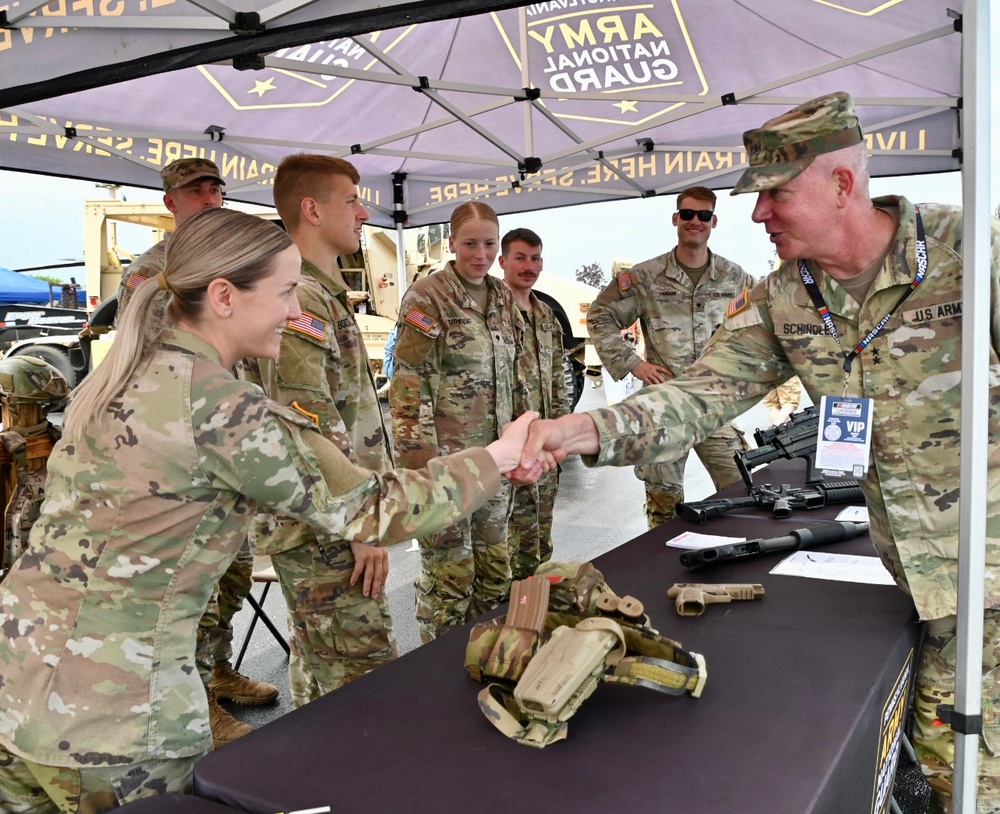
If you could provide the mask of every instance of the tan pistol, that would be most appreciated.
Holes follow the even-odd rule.
[[[731,602],[735,600],[753,600],[764,596],[764,589],[761,584],[735,583],[702,584],[692,583],[675,583],[667,592],[667,598],[674,599],[677,612],[682,616],[699,616],[704,612],[706,604]]]

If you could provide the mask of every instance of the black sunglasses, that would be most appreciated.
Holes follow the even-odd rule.
[[[676,211],[680,219],[684,221],[690,221],[696,217],[702,222],[708,222],[714,217],[714,210],[696,210],[684,208]]]

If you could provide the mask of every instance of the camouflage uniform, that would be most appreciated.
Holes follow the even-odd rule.
[[[767,394],[763,399],[763,405],[770,410],[780,410],[789,405],[793,405],[793,410],[797,408],[801,399],[801,383],[797,377],[793,377],[788,380]]]
[[[395,369],[390,388],[393,439],[397,464],[409,467],[422,466],[435,456],[494,442],[503,426],[521,412],[516,369],[523,329],[521,315],[506,284],[487,275],[488,304],[485,316],[463,286],[452,262],[446,267],[414,283],[403,297],[395,357]],[[504,488],[472,517],[432,536],[420,539],[421,571],[416,583],[416,616],[424,642],[453,627],[504,602],[509,592],[512,569],[505,535],[510,508],[511,488],[506,480]]]
[[[956,611],[959,483],[962,269],[962,209],[937,205],[921,205],[928,250],[928,275],[853,364],[847,394],[874,399],[871,470],[863,482],[875,548],[900,587],[911,596],[922,620],[936,620],[918,666],[915,745],[934,787],[951,791],[952,731],[935,720],[936,699],[949,698],[955,686],[953,630],[947,624]],[[600,464],[624,464],[672,456],[750,406],[777,383],[797,374],[812,399],[843,393],[843,353],[826,330],[798,274],[795,261],[787,261],[754,288],[749,299],[732,305],[722,328],[684,377],[642,392],[615,407],[593,412],[601,437]],[[997,616],[1000,612],[1000,389],[995,373],[1000,366],[1000,221],[992,221],[991,310],[989,442],[985,555],[984,733],[980,750],[979,812],[1000,811],[1000,721],[1000,683]],[[894,243],[861,306],[836,281],[809,264],[845,348],[854,347],[893,307],[916,274],[914,207],[905,198],[887,197],[875,201],[879,206],[898,206],[900,218]]]
[[[241,548],[221,578],[199,624],[197,642],[197,669],[207,687],[211,679],[216,663],[231,664],[233,655],[232,643],[233,633],[232,620],[242,607],[244,601],[252,586],[253,556],[248,542]],[[163,271],[165,262],[167,239],[164,239],[139,256],[123,272],[118,294],[118,307],[115,319],[117,325],[133,292],[149,278]],[[161,318],[163,314],[154,310],[155,318]]]
[[[126,306],[135,290],[149,278],[164,270],[167,239],[164,239],[145,251],[124,269],[121,279],[117,296],[118,305],[115,317],[115,326],[119,323]]]
[[[620,333],[639,320],[644,340],[646,361],[669,369],[673,375],[678,375],[696,360],[724,317],[727,304],[741,292],[753,286],[753,278],[738,265],[709,251],[710,264],[696,286],[676,260],[675,252],[671,251],[622,271],[600,292],[591,305],[587,318],[588,331],[604,366],[616,380],[624,379],[642,359]],[[635,467],[636,476],[645,482],[647,520],[651,529],[674,516],[676,503],[684,499],[685,456],[669,463],[643,464]],[[718,490],[738,481],[741,477],[733,457],[734,453],[745,448],[740,434],[733,427],[723,427],[693,446]]]
[[[206,693],[194,666],[195,628],[215,584],[245,540],[257,501],[285,514],[361,541],[398,541],[439,528],[472,511],[500,488],[501,477],[487,451],[475,450],[432,463],[427,471],[377,474],[354,466],[311,428],[313,423],[300,413],[267,400],[257,386],[235,379],[210,346],[192,335],[168,330],[147,366],[79,443],[60,442],[50,458],[46,506],[31,535],[31,544],[0,588],[0,675],[4,676],[0,712],[0,811],[39,802],[35,780],[67,782],[116,769],[141,797],[164,792],[168,780],[190,772],[192,760],[211,749]]]
[[[564,355],[561,326],[551,307],[529,291],[532,308],[531,314],[521,311],[525,326],[522,351],[519,358],[520,376],[526,387],[527,409],[538,411],[543,418],[554,418],[571,412],[563,366]],[[508,524],[507,540],[511,556],[513,579],[522,579],[533,574],[539,565],[551,559],[553,549],[551,537],[554,505],[558,488],[558,471],[553,471],[544,475],[535,485],[514,486],[511,515]]]
[[[251,538],[258,553],[275,550],[272,560],[286,601],[293,631],[289,669],[293,705],[297,707],[345,684],[398,655],[387,598],[383,591],[377,598],[364,597],[361,582],[351,587],[350,580],[356,561],[348,541],[322,533],[292,519],[267,517],[255,525]],[[315,416],[321,432],[355,464],[380,473],[392,468],[389,445],[363,339],[342,284],[307,261],[302,262],[302,281],[296,290],[303,315],[285,329],[279,360],[257,360],[266,391],[279,403],[297,406]],[[318,538],[329,562],[319,554]]]

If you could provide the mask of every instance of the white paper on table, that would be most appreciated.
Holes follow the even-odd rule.
[[[837,515],[835,519],[839,521],[869,522],[869,515],[867,505],[863,506],[849,506],[844,508]]]
[[[668,546],[693,550],[719,546],[746,541],[746,537],[734,537],[704,534],[696,532],[685,531],[665,543]]]
[[[894,585],[894,580],[877,556],[846,555],[808,550],[799,550],[786,557],[771,570],[770,574],[802,577],[869,584]]]

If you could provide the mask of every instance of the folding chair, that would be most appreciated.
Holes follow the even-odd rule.
[[[260,619],[284,650],[286,654],[291,654],[288,642],[269,617],[264,609],[264,604],[270,588],[273,583],[277,582],[277,575],[272,565],[264,569],[253,573],[252,577],[253,583],[262,583],[264,587],[258,600],[251,591],[246,598],[254,611],[233,668],[238,671],[257,623],[258,619]]]

